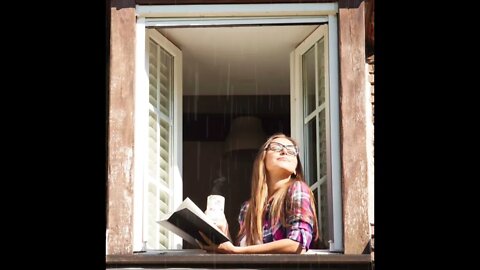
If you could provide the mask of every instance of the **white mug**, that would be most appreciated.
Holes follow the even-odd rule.
[[[224,211],[225,199],[223,196],[219,195],[209,195],[207,198],[207,208],[205,213],[208,216],[216,223],[217,220],[221,219],[224,215]]]

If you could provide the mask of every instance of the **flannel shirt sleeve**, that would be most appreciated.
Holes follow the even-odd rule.
[[[314,210],[311,206],[311,200],[312,200],[309,186],[304,181],[295,181],[295,183],[290,187],[287,195],[286,208],[286,222],[287,220],[286,235],[288,238],[301,243],[302,247],[308,250],[312,241],[314,224]]]

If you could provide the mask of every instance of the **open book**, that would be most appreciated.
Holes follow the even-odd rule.
[[[231,241],[213,222],[196,204],[187,197],[174,212],[165,215],[157,222],[164,227],[195,246],[198,246],[195,239],[204,244],[206,243],[198,232],[201,231],[216,244],[219,244],[227,241]]]

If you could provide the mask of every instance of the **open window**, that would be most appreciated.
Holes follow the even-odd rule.
[[[298,138],[302,146],[301,156],[304,167],[306,179],[309,183],[314,193],[317,204],[317,211],[321,236],[320,246],[327,248],[332,244],[334,250],[342,250],[343,235],[341,200],[339,126],[339,116],[338,85],[336,77],[337,72],[335,54],[328,48],[336,44],[329,39],[328,24],[321,25],[300,44],[296,48],[291,54],[292,94],[292,125],[294,132],[293,137]],[[329,60],[333,55],[333,61]]]
[[[335,249],[343,249],[339,180],[338,113],[338,101],[336,41],[336,3],[318,4],[233,5],[209,5],[196,12],[186,12],[200,7],[156,6],[137,6],[138,17],[137,24],[135,127],[135,162],[142,165],[135,173],[134,249],[178,249],[190,246],[155,222],[161,215],[177,207],[186,196],[204,209],[207,197],[214,189],[222,191],[227,200],[225,211],[233,236],[238,229],[237,218],[241,203],[249,197],[251,171],[254,157],[261,143],[272,133],[282,132],[297,139],[302,147],[302,161],[308,180],[316,195],[319,223],[322,230],[323,246],[328,247],[328,240],[334,241]],[[247,133],[251,138],[236,140]]]
[[[182,92],[182,52],[155,29],[149,29],[145,32],[145,47],[140,51],[144,62],[140,61],[145,68],[139,70],[139,81],[137,82],[135,118],[135,160],[139,165],[135,172],[135,177],[134,246],[135,250],[148,249],[163,249],[176,247],[180,248],[182,240],[165,229],[159,226],[157,222],[162,215],[168,213],[173,205],[177,205],[182,201],[181,154],[182,123],[180,114],[182,110],[181,98]]]

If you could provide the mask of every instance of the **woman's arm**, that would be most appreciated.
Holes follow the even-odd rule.
[[[284,254],[288,254],[301,253],[303,249],[300,243],[290,239],[283,239],[271,242],[262,244],[246,246],[242,247],[237,247],[236,253],[243,254],[266,254],[273,253]]]
[[[216,245],[201,232],[200,233],[204,239],[210,245],[202,245],[199,243],[202,249],[218,253],[237,254],[283,254],[289,254],[300,253],[303,251],[302,246],[300,243],[290,239],[282,239],[280,240],[262,244],[246,246],[235,246],[230,242],[225,242],[219,245]]]

